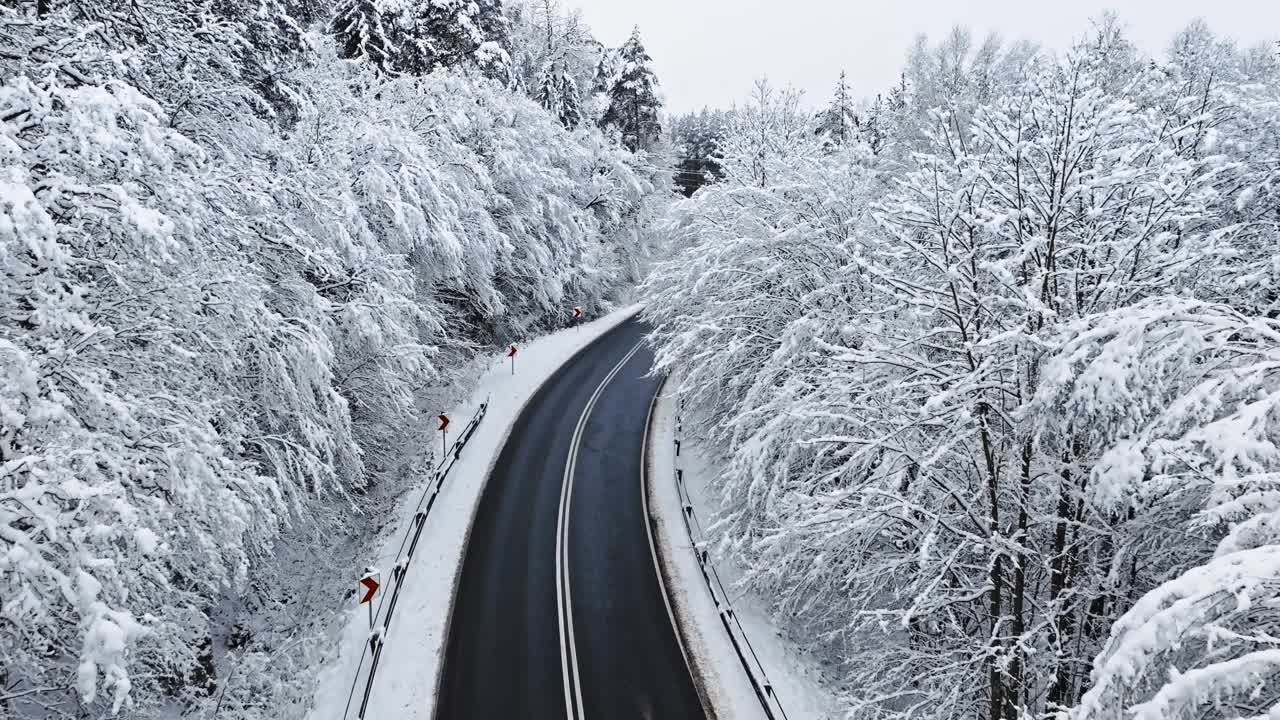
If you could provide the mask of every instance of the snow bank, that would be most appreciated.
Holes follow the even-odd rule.
[[[381,657],[366,717],[370,720],[431,718],[454,590],[459,577],[467,536],[490,470],[525,404],[557,369],[588,344],[635,314],[639,307],[631,305],[585,325],[543,337],[519,349],[514,377],[506,357],[496,357],[468,401],[448,413],[459,430],[487,397],[490,403],[486,416],[447,478],[425,527],[400,596]],[[357,605],[353,595],[337,659],[322,671],[309,720],[343,720],[353,680],[369,637],[367,608]],[[419,496],[429,477],[404,495],[397,508],[397,521],[389,525],[367,565],[380,568],[394,567],[400,540],[413,517]],[[361,683],[345,717],[356,718],[360,706]],[[353,589],[364,568],[351,568]]]
[[[717,601],[706,585],[689,536],[680,518],[682,503],[675,480],[677,468],[681,469],[695,514],[706,521],[713,516],[715,505],[706,485],[715,471],[683,432],[679,457],[674,451],[678,431],[678,404],[672,383],[664,386],[654,409],[648,450],[650,507],[654,517],[664,573],[697,680],[712,705],[716,720],[768,720],[740,657],[722,623]],[[728,598],[740,624],[734,628],[749,637],[752,649],[744,648],[751,666],[761,669],[773,688],[776,697],[790,720],[823,720],[840,716],[834,694],[823,685],[821,670],[807,652],[784,639],[759,599],[749,594]],[[725,584],[732,589],[741,571],[722,558],[711,558]]]

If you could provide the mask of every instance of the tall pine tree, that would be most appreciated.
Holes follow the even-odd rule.
[[[672,123],[671,134],[677,153],[676,183],[684,195],[691,196],[703,186],[718,179],[722,170],[718,159],[726,125],[726,117],[724,111],[712,111],[705,108],[697,114],[688,114],[675,118]]]
[[[340,56],[344,59],[367,62],[382,76],[394,73],[392,64],[396,49],[385,27],[383,11],[379,0],[341,0],[336,7],[331,29],[338,44]]]
[[[818,130],[830,146],[843,146],[854,140],[859,124],[859,120],[854,110],[852,96],[845,71],[841,71],[830,106],[822,114]]]
[[[879,154],[887,140],[888,112],[886,104],[881,95],[878,93],[860,129],[863,140],[869,145],[873,153]]]
[[[511,77],[511,60],[507,49],[509,42],[506,19],[503,14],[501,0],[428,0],[418,5],[407,7],[402,21],[406,35],[402,45],[398,64],[403,71],[418,75],[425,75],[437,69],[473,63],[487,75],[508,83]]]
[[[552,62],[545,68],[540,79],[537,96],[538,102],[567,128],[572,129],[580,123],[582,118],[581,107],[581,100],[577,84],[561,62]]]
[[[662,104],[657,94],[658,81],[650,65],[652,60],[642,44],[639,28],[636,27],[628,41],[618,52],[619,72],[608,93],[609,105],[600,122],[602,127],[618,129],[623,145],[633,152],[650,147],[657,141],[662,131],[657,114]]]

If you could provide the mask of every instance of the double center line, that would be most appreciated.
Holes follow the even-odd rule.
[[[562,668],[567,716],[571,720],[585,720],[572,615],[572,602],[569,578],[568,537],[573,484],[578,452],[585,426],[600,396],[606,388],[643,345],[642,340],[632,348],[602,381],[591,396],[580,417],[571,440],[562,486],[557,524],[556,553],[557,601]]]

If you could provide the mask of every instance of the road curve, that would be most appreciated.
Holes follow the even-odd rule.
[[[435,720],[676,720],[705,718],[672,622],[651,552],[642,497],[642,448],[649,407],[659,381],[646,377],[653,355],[640,341],[647,328],[634,318],[609,332],[559,370],[533,398],[516,422],[480,501],[457,590],[435,712]],[[571,446],[576,449],[569,474]]]

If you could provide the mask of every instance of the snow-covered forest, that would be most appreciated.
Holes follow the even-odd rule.
[[[780,625],[837,665],[850,718],[969,719],[1273,718],[1280,714],[1280,212],[1280,60],[1274,47],[1238,48],[1193,22],[1156,58],[1139,54],[1114,17],[1104,17],[1066,53],[962,32],[911,47],[899,85],[865,102],[841,80],[829,108],[814,114],[794,92],[759,83],[750,101],[730,112],[683,119],[681,146],[714,144],[714,151],[685,151],[689,171],[714,170],[715,180],[675,207],[664,227],[684,250],[656,268],[645,286],[662,366],[673,372],[709,446],[722,453],[720,548],[748,564],[747,588],[771,600]]]
[[[740,589],[768,599],[779,627],[833,667],[848,717],[863,720],[1131,720],[1280,718],[1280,56],[1275,46],[1239,47],[1194,21],[1153,58],[1139,51],[1116,16],[1102,16],[1064,53],[959,31],[909,47],[899,83],[876,94],[833,69],[831,101],[816,112],[798,92],[760,81],[742,106],[668,117],[641,31],[610,48],[557,0],[0,0],[0,717],[302,719],[312,708],[321,667],[333,667],[356,576],[394,507],[437,461],[434,416],[466,393],[495,349],[567,326],[575,306],[594,317],[642,293],[659,361],[688,405],[687,427],[717,456],[717,549],[747,569]]]
[[[437,440],[426,423],[475,376],[473,359],[490,348],[565,325],[574,305],[593,313],[617,304],[643,275],[658,241],[651,229],[671,194],[671,175],[658,134],[656,82],[638,33],[621,49],[604,48],[581,20],[552,2],[342,0],[0,0],[0,700],[0,716],[293,718],[307,711],[317,664],[332,652],[334,612],[351,594],[359,543],[381,528],[380,513],[423,474]]]

